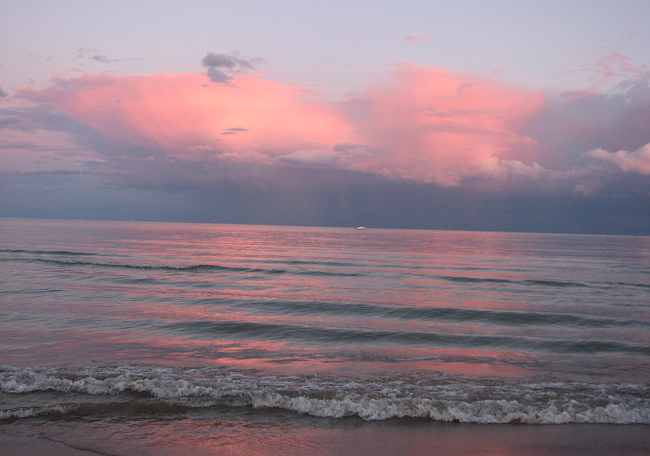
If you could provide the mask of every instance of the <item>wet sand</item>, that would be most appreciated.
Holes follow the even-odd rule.
[[[18,421],[0,426],[0,442],[3,456],[50,456],[98,454],[116,456],[139,455],[324,455],[357,455],[361,454],[384,455],[405,454],[475,455],[627,455],[650,455],[650,425],[480,425],[444,424],[419,421],[394,421],[370,423],[354,419],[338,421],[313,419],[271,414],[265,417],[253,416],[202,419],[188,418],[167,421],[137,420],[115,422],[99,420],[91,422],[57,421]]]

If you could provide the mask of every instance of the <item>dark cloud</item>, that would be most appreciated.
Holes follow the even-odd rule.
[[[212,81],[219,83],[229,83],[235,74],[254,70],[257,59],[247,59],[239,57],[235,55],[211,53],[208,53],[202,60],[202,64],[207,70],[207,74]]]
[[[647,180],[611,182],[613,190],[606,195],[583,196],[558,190],[541,192],[528,189],[508,193],[486,192],[471,188],[448,188],[391,180],[377,176],[335,170],[286,167],[245,166],[214,162],[179,162],[141,159],[128,161],[133,169],[123,175],[45,173],[2,177],[4,188],[0,195],[0,214],[14,216],[79,217],[238,223],[356,226],[524,231],[546,232],[650,234],[650,219],[646,211],[650,188]]]
[[[110,63],[117,62],[120,60],[118,59],[112,59],[107,57],[107,56],[99,54],[96,54],[89,58],[97,62],[104,63]]]
[[[247,132],[249,130],[246,128],[239,127],[235,127],[233,128],[227,128],[223,130],[221,134],[224,135],[235,135],[235,134]]]
[[[79,48],[77,51],[77,59],[85,60],[89,60],[95,62],[104,64],[108,64],[126,61],[141,60],[137,58],[113,58],[109,57],[97,49],[91,48]]]
[[[538,142],[541,164],[553,168],[564,168],[584,165],[585,154],[594,149],[636,151],[650,142],[650,73],[645,73],[637,77],[626,80],[618,84],[615,89],[606,93],[588,92],[548,95],[545,109],[531,119],[522,129]]]

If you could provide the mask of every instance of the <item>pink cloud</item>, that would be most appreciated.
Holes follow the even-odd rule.
[[[518,131],[523,123],[543,106],[543,97],[540,93],[509,87],[495,82],[435,69],[406,66],[401,68],[393,82],[388,85],[372,89],[368,95],[369,114],[362,127],[369,145],[379,151],[377,156],[371,156],[355,164],[355,168],[401,178],[430,182],[446,185],[456,185],[465,177],[477,175],[498,175],[510,169],[531,171],[527,164],[533,165],[535,141]]]
[[[589,155],[594,158],[608,162],[616,166],[625,172],[632,172],[646,175],[650,175],[650,143],[634,151],[621,150],[614,152],[610,152],[604,149],[596,149],[589,152]]]
[[[544,98],[540,93],[512,87],[492,81],[437,69],[403,65],[389,83],[371,88],[360,96],[361,112],[353,115],[339,104],[327,103],[298,87],[265,79],[256,74],[235,75],[230,84],[213,84],[206,75],[186,74],[136,76],[91,76],[61,81],[43,91],[23,91],[21,95],[36,102],[49,104],[110,139],[135,145],[156,148],[181,159],[213,155],[222,159],[268,163],[287,160],[308,163],[320,163],[339,168],[444,185],[459,185],[465,177],[484,176],[503,178],[514,174],[535,177],[543,169],[535,163],[536,142],[519,131],[527,119],[543,107]]]
[[[125,77],[91,76],[61,82],[44,91],[25,93],[34,100],[48,103],[108,137],[140,145],[160,148],[172,154],[187,155],[197,150],[214,152],[226,157],[242,159],[269,159],[289,151],[314,148],[332,148],[337,141],[355,140],[349,125],[333,108],[315,99],[298,87],[267,80],[251,75],[238,76],[228,85],[212,83],[207,76],[194,74],[175,74]]]

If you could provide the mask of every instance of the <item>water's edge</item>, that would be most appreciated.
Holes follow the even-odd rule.
[[[80,416],[117,413],[126,408],[153,415],[181,414],[184,410],[220,407],[276,408],[313,416],[330,418],[357,417],[367,420],[415,418],[444,422],[499,424],[525,423],[530,424],[596,423],[607,424],[650,424],[650,384],[599,384],[568,382],[532,383],[499,379],[472,379],[439,375],[425,377],[392,377],[368,379],[313,376],[275,376],[223,368],[178,368],[143,366],[114,366],[77,368],[22,368],[3,365],[0,369],[0,421],[34,417]]]

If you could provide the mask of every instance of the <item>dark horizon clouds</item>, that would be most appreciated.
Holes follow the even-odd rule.
[[[370,82],[365,89],[334,103],[298,86],[268,79],[256,71],[256,61],[227,54],[209,53],[200,61],[208,74],[93,75],[54,80],[45,89],[25,89],[0,100],[0,216],[25,216],[165,219],[218,222],[406,227],[650,234],[650,78],[645,70],[618,56],[593,66],[609,79],[609,88],[566,93],[523,88],[491,79],[435,68],[405,64],[397,67],[384,82]]]

